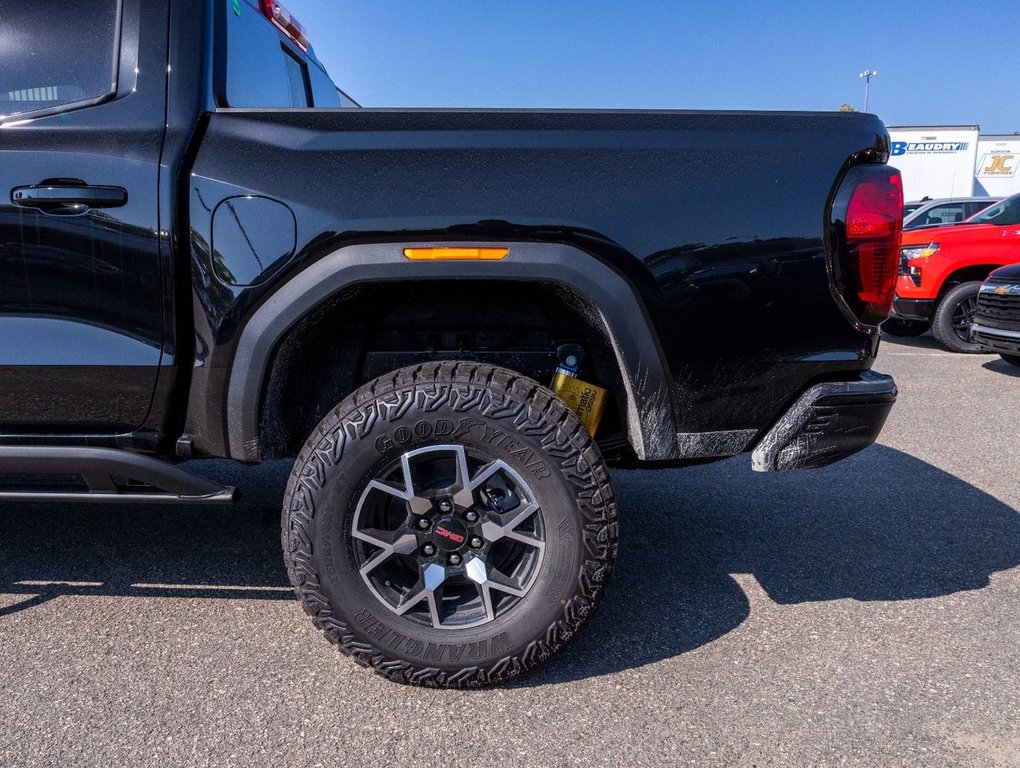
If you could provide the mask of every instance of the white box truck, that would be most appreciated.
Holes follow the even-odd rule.
[[[989,135],[981,136],[978,142],[977,161],[975,168],[975,194],[1005,197],[1020,191],[1020,135],[1008,135],[1002,136]]]
[[[926,198],[944,198],[967,197],[975,194],[975,168],[978,154],[979,126],[928,126],[890,127],[891,147],[890,165],[899,169],[902,175],[905,201]]]

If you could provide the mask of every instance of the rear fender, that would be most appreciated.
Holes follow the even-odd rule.
[[[654,328],[638,292],[619,272],[590,254],[565,244],[512,243],[506,258],[496,261],[410,261],[402,253],[406,247],[505,247],[507,243],[428,243],[348,245],[325,256],[283,284],[249,319],[240,337],[229,378],[227,397],[228,452],[233,459],[250,462],[259,460],[259,422],[265,385],[275,349],[297,323],[327,299],[355,285],[390,281],[475,279],[529,281],[560,284],[582,297],[596,315],[611,346],[623,380],[624,422],[630,444],[640,461],[671,457],[677,437],[672,395],[672,382]]]

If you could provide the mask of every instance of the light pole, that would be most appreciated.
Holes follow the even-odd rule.
[[[864,113],[868,111],[870,80],[874,77],[878,75],[878,72],[873,70],[868,69],[858,75],[860,78],[865,79],[866,83],[865,92]]]

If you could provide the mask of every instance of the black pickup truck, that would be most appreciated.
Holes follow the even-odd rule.
[[[680,467],[749,452],[756,471],[822,466],[873,443],[897,394],[892,378],[871,372],[896,275],[902,194],[883,123],[867,114],[573,111],[381,110],[358,108],[330,81],[299,22],[272,0],[0,0],[0,499],[230,504],[236,492],[196,475],[197,459],[296,459],[283,504],[282,538],[287,570],[303,606],[328,638],[356,660],[395,680],[434,686],[474,686],[507,680],[534,668],[574,638],[604,593],[617,550],[618,518],[608,467]]]

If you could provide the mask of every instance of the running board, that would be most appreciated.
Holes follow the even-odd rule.
[[[0,500],[163,503],[200,504],[229,504],[236,500],[237,490],[194,475],[178,467],[150,456],[116,449],[83,447],[0,446]],[[23,487],[4,482],[8,475],[16,482],[25,476],[35,476]],[[59,482],[46,483],[47,478]]]

